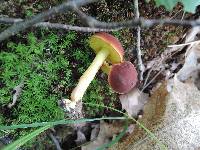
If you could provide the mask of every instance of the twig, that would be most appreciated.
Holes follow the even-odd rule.
[[[42,27],[56,29],[70,30],[84,32],[103,32],[104,30],[104,32],[117,31],[114,29],[108,29],[88,27],[83,27],[68,25],[56,23],[42,22],[37,24],[36,23],[35,27]]]
[[[57,150],[62,150],[62,149],[58,141],[55,136],[51,133],[49,133],[50,138],[51,138],[55,145]]]
[[[171,19],[175,18],[183,9],[181,9],[178,11],[171,17],[169,18]]]
[[[145,66],[143,64],[141,56],[141,54],[142,56],[140,47],[141,33],[140,34],[141,29],[139,25],[137,28],[137,49],[136,47],[137,51],[138,64],[140,71],[140,78],[141,82],[143,79],[143,75],[145,68]],[[139,11],[138,4],[138,0],[134,0],[135,16],[136,14],[135,18],[138,19],[139,19],[139,14],[140,16]]]
[[[95,24],[98,24],[100,22],[93,17],[87,15],[83,12],[77,7],[75,7],[77,6],[73,7],[73,10],[77,13],[79,17],[82,22],[90,27],[95,27]]]
[[[150,19],[138,18],[130,20],[118,22],[112,22],[106,23],[108,22],[103,22],[99,21],[94,18],[90,16],[88,16],[75,7],[73,7],[74,12],[75,11],[86,20],[88,21],[86,22],[93,22],[89,24],[91,26],[108,29],[114,29],[118,30],[126,28],[134,28],[139,26],[145,28],[146,28],[158,25],[173,25],[178,26],[180,25],[186,27],[191,27],[200,26],[200,21],[198,20],[188,20],[170,19]]]
[[[118,22],[111,22],[109,23],[97,21],[93,21],[94,27],[97,28],[105,29],[110,30],[120,30],[126,28],[134,28],[138,26],[145,28],[146,28],[158,25],[170,25],[187,27],[191,27],[200,26],[200,22],[198,19],[197,21],[181,20],[173,19],[175,20],[167,19],[148,19],[138,18],[140,19],[135,19],[126,21]],[[45,15],[41,15],[39,14],[32,18],[33,19],[26,20],[23,22],[17,23],[0,33],[0,41],[2,41],[7,38],[18,33],[19,32],[28,28],[29,27],[30,27],[37,23],[46,20],[43,18],[49,17],[58,12],[60,12],[56,9],[55,9],[49,13],[46,13],[45,11]],[[68,8],[68,9],[64,10],[66,11],[71,8],[73,6],[69,5],[64,5],[65,7],[63,8]],[[88,3],[93,1],[91,0],[87,0],[83,2],[85,2]],[[71,2],[69,2],[66,4],[70,3],[71,4]],[[92,18],[93,20],[95,19],[93,18]],[[78,0],[80,1],[82,0]]]
[[[185,11],[183,11],[183,16],[182,14],[181,20],[183,20],[185,15]]]
[[[173,48],[169,48],[162,53],[161,56],[160,56],[156,58],[153,58],[155,59],[151,61],[153,61],[153,65],[152,65],[150,70],[149,70],[144,83],[143,86],[143,90],[144,88],[148,84],[147,82],[149,78],[151,73],[152,73],[152,71],[159,67],[159,66],[171,56],[175,55],[176,53],[182,50],[182,48],[176,47],[171,47]]]
[[[75,1],[64,2],[61,4],[48,10],[38,14],[34,16],[29,19],[24,20],[23,22],[17,23],[13,25],[5,30],[0,34],[0,41],[2,41],[7,38],[20,32],[30,27],[39,22],[41,22],[52,16],[57,14],[60,13],[66,12],[70,10],[74,7],[79,7],[95,1],[96,0],[73,0]]]
[[[114,29],[108,29],[96,28],[86,27],[82,27],[70,25],[63,24],[57,23],[43,22],[39,22],[41,23],[35,23],[37,24],[33,25],[33,27],[37,27],[50,28],[55,29],[70,30],[84,32],[102,32],[105,31],[103,32],[117,31]],[[24,20],[20,18],[13,18],[1,17],[0,19],[0,23],[5,24],[11,24],[21,22]]]
[[[154,63],[151,68],[148,72],[144,82],[143,84],[143,88],[146,86],[147,82],[149,79],[150,75],[153,70],[153,68],[155,65],[155,63]]]
[[[164,69],[161,69],[148,83],[142,88],[141,92],[142,92],[155,80],[160,73],[164,71]]]
[[[176,47],[171,47],[171,48],[170,52],[168,49],[168,51],[164,51],[164,53],[160,56],[159,57],[158,61],[155,61],[155,62],[149,71],[146,78],[144,83],[143,86],[143,91],[147,86],[148,85],[150,84],[148,83],[147,82],[149,78],[151,73],[154,69],[155,68],[160,65],[167,59],[168,59],[169,55],[170,56],[176,55],[175,54],[183,49],[183,47],[178,47],[174,46]],[[200,32],[200,27],[195,27],[191,29],[189,33],[188,31],[186,38],[185,36],[185,43],[188,45],[187,43],[192,43],[191,41],[195,39],[196,35]],[[199,42],[195,41],[193,41],[196,42],[192,44],[195,44]],[[172,54],[170,53],[175,52]]]
[[[20,22],[25,21],[23,19],[19,18],[11,18],[3,16],[0,16],[0,23],[7,24],[11,24]]]
[[[98,23],[94,23],[94,26],[97,27],[105,28],[110,29],[114,29],[123,28],[121,29],[128,28],[134,28],[138,26],[145,28],[147,28],[158,25],[171,25],[178,26],[180,25],[184,27],[191,27],[200,26],[200,21],[198,20],[190,20],[192,21],[187,20],[171,19],[145,19],[140,17],[139,19],[134,19],[126,21],[118,22],[109,22],[111,23],[102,22],[98,21]]]
[[[103,22],[99,21],[94,18],[90,16],[88,16],[76,8],[98,0],[75,0],[73,1],[65,2],[58,6],[52,8],[47,11],[38,14],[29,19],[27,19],[22,22],[16,23],[2,32],[0,34],[0,42],[11,36],[16,34],[34,25],[35,24],[43,21],[46,20],[54,15],[54,16],[60,13],[66,12],[72,10],[76,10],[76,12],[89,22],[90,26],[92,26],[98,28],[106,29],[111,30],[119,30],[125,28],[132,28],[140,26],[141,27],[151,27],[157,25],[173,25],[178,26],[180,25],[185,27],[189,27],[200,26],[200,22],[199,20],[193,21],[185,20],[181,20],[173,19],[175,20],[167,19],[146,19],[140,18],[126,21],[118,22],[109,22],[111,23]]]
[[[8,108],[12,108],[16,103],[21,93],[22,89],[24,85],[24,82],[21,82],[21,83],[13,88],[13,92],[14,90],[15,92],[13,96],[12,103],[10,103],[8,104]]]
[[[171,50],[168,49],[166,52],[166,50],[160,55],[158,60],[151,60],[154,61],[153,65],[152,65],[150,70],[149,70],[144,83],[143,86],[143,90],[145,86],[146,88],[147,82],[148,80],[152,71],[155,70],[156,67],[161,65],[167,58],[168,60],[168,57],[175,54],[183,49],[183,47],[171,47]],[[200,31],[200,27],[193,27],[187,34],[185,37],[185,43],[188,43],[194,40],[196,36]],[[199,21],[200,19],[196,20]],[[190,45],[188,48],[189,50]],[[170,53],[175,52],[172,54]]]
[[[181,47],[194,44],[200,43],[200,40],[196,40],[198,41],[194,41],[186,43],[180,44],[168,45],[169,48],[174,47]]]

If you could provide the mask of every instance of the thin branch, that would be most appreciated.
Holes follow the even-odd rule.
[[[167,19],[144,19],[142,18],[125,21],[119,22],[109,22],[111,23],[103,22],[99,21],[92,17],[85,15],[89,17],[88,21],[92,21],[92,26],[96,28],[99,28],[111,30],[120,30],[126,28],[134,28],[139,26],[142,27],[151,27],[157,25],[171,25],[178,26],[180,25],[186,27],[191,27],[200,26],[200,22],[199,20],[193,21],[185,20],[181,20],[173,19],[175,20]],[[64,2],[64,3],[49,10],[36,15],[31,18],[19,23],[17,23],[0,33],[0,41],[2,41],[7,38],[18,33],[23,30],[27,29],[27,28],[32,26],[37,23],[41,22],[51,17],[56,14],[66,12],[80,6],[96,1],[97,0],[76,0],[74,1]]]
[[[154,62],[153,63],[150,68],[151,68],[148,72],[145,80],[143,86],[143,90],[145,86],[146,88],[147,86],[145,85],[149,84],[147,83],[148,81],[150,76],[153,71],[159,69],[162,64],[170,57],[171,57],[177,53],[178,52],[182,50],[182,48],[178,47],[171,47],[173,48],[168,48],[159,56],[150,61],[150,63]],[[161,70],[163,69],[162,67]],[[148,66],[148,64],[146,65]],[[148,69],[148,67],[146,68]]]
[[[47,19],[48,18],[52,17],[54,15],[58,15],[56,14],[61,13],[69,11],[74,7],[79,7],[95,1],[96,0],[75,0],[73,1],[65,2],[59,5],[48,10],[38,14],[34,16],[29,19],[24,20],[23,22],[17,23],[13,25],[7,29],[3,31],[0,35],[0,41],[2,41],[7,38],[20,32],[30,27],[39,22],[41,22]]]
[[[24,21],[23,19],[19,18],[10,18],[8,17],[0,16],[0,23],[7,24],[11,24],[18,23]]]
[[[90,16],[87,15],[83,12],[77,7],[73,7],[73,9],[78,15],[80,19],[83,23],[84,24],[88,25],[90,27],[95,27],[95,23],[96,24],[100,23],[100,21],[96,20],[94,17]]]
[[[161,69],[148,83],[142,88],[141,92],[142,92],[155,80],[158,76],[158,75],[164,71],[164,69]]]
[[[140,79],[142,82],[143,78],[143,72],[144,74],[145,66],[143,64],[141,54],[142,56],[141,51],[140,45],[141,37],[141,32],[140,34],[141,29],[139,25],[137,28],[137,49],[136,47],[137,51],[138,64],[140,71]],[[139,15],[138,0],[134,0],[135,16],[136,14],[135,18],[138,19],[139,19],[140,13]]]
[[[49,135],[51,139],[54,143],[56,147],[57,150],[62,150],[62,149],[58,141],[55,136],[51,133],[49,133]]]
[[[56,29],[71,30],[83,32],[104,32],[117,31],[114,29],[107,29],[99,28],[87,27],[83,27],[68,25],[56,23],[42,22],[40,23],[39,23],[33,26],[38,27],[42,27]]]
[[[108,22],[102,22],[98,20],[93,17],[87,15],[81,11],[76,6],[72,8],[82,19],[86,23],[90,26],[95,27],[103,28],[108,29],[113,29],[118,30],[126,28],[134,28],[139,26],[140,27],[146,28],[158,25],[168,25],[181,26],[179,25],[186,27],[191,27],[200,26],[200,21],[198,20],[188,20],[170,19],[145,19],[140,17],[140,18],[138,17],[134,19],[125,21],[117,22],[112,22],[106,23]],[[139,11],[135,14],[139,16]],[[136,7],[138,7],[138,2],[137,5]],[[138,11],[138,8],[137,9]]]
[[[180,25],[186,27],[191,27],[200,26],[200,22],[199,20],[193,21],[195,20],[186,20],[180,19],[182,20],[176,19],[146,19],[139,17],[138,0],[136,1],[134,1],[135,11],[136,14],[136,18],[132,20],[123,21],[119,22],[112,22],[106,23],[108,22],[102,22],[98,20],[93,17],[87,15],[79,9],[76,6],[72,8],[81,18],[81,20],[85,20],[83,21],[88,25],[92,27],[97,27],[109,29],[114,29],[119,30],[125,28],[134,28],[139,26],[140,27],[146,28],[158,25],[173,25],[178,26]]]
[[[187,20],[171,19],[145,19],[140,17],[139,19],[135,19],[126,21],[118,22],[112,22],[108,23],[104,22],[98,22],[98,24],[95,23],[95,27],[98,27],[110,29],[115,29],[122,28],[120,29],[127,28],[134,28],[138,26],[145,28],[146,28],[158,25],[169,25],[180,26],[178,25],[185,27],[191,27],[200,26],[200,21],[198,20],[190,20],[192,21]]]
[[[169,18],[172,19],[176,17],[177,17],[177,16],[182,10],[184,13],[183,9],[181,9],[175,13],[172,17]]]
[[[36,24],[32,26],[35,27],[39,27],[48,28],[55,29],[70,30],[84,32],[104,32],[117,31],[114,29],[108,29],[98,28],[86,27],[82,27],[70,25],[63,24],[57,23],[43,22],[39,22],[41,23],[36,23]],[[11,24],[21,22],[24,20],[20,18],[13,18],[1,17],[0,20],[0,24]]]
[[[150,84],[146,82],[148,81],[148,80],[152,71],[159,66],[167,59],[171,56],[172,56],[179,52],[184,48],[182,47],[175,47],[177,46],[169,48],[162,53],[161,56],[160,55],[157,60],[157,57],[156,59],[151,61],[154,61],[153,65],[152,65],[150,70],[148,72],[147,76],[143,85],[143,91],[147,86],[148,85]],[[185,38],[185,43],[189,43],[196,44],[196,42],[199,43],[196,41],[194,41],[195,43],[190,42],[195,39],[196,35],[200,32],[200,28],[198,27],[193,27],[187,34],[187,36]],[[174,52],[173,54],[171,53]]]
[[[183,20],[185,15],[185,11],[183,11],[183,16],[182,14],[181,20]]]
[[[147,86],[147,84],[149,85],[148,81],[150,76],[152,72],[158,68],[170,57],[171,57],[183,49],[179,47],[171,47],[173,48],[169,48],[164,51],[161,55],[162,56],[159,56],[153,59],[151,62],[153,62],[153,65],[152,65],[150,70],[148,71],[145,81],[143,85],[143,89],[145,89]],[[163,69],[162,67],[161,70]]]
[[[198,41],[194,41],[186,43],[180,44],[168,45],[167,47],[171,48],[172,47],[181,47],[189,45],[191,45],[195,44],[200,43],[200,40],[196,40]]]

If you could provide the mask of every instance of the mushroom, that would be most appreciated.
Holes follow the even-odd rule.
[[[110,66],[106,63],[103,64],[102,69],[104,72],[108,74],[108,80],[109,84],[114,91],[120,94],[124,94],[129,92],[132,88],[134,88],[138,80],[137,77],[137,72],[134,66],[131,62],[127,61],[123,61],[122,63],[114,64],[111,66]]]
[[[82,99],[83,96],[86,90],[91,82],[94,78],[96,74],[104,62],[107,61],[110,63],[118,63],[122,62],[123,58],[124,52],[123,48],[120,42],[113,36],[107,33],[102,32],[94,35],[90,38],[89,43],[91,47],[94,51],[96,53],[96,57],[95,58],[89,67],[80,78],[78,84],[74,89],[71,94],[71,102],[73,102],[73,104],[69,104],[73,107],[75,107],[75,103]]]

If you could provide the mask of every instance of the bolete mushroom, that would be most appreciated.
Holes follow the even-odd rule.
[[[102,32],[94,35],[90,38],[89,43],[91,47],[94,51],[96,53],[96,57],[95,58],[89,67],[80,78],[78,84],[74,89],[71,94],[71,101],[76,102],[82,99],[83,96],[86,90],[91,82],[94,78],[96,74],[104,62],[107,61],[113,64],[114,63],[118,63],[122,62],[123,58],[124,52],[123,48],[120,42],[113,36],[107,33]]]
[[[122,63],[114,64],[111,66],[107,65],[109,64],[104,63],[103,67],[102,65],[102,70],[106,73],[108,74],[108,80],[109,84],[114,91],[120,94],[124,94],[129,92],[132,88],[134,88],[138,80],[137,77],[137,72],[134,66],[131,62],[127,61],[123,61]]]

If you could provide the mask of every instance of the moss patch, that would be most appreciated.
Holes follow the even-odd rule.
[[[0,77],[1,81],[0,98],[0,105],[2,109],[0,109],[1,114],[0,123],[5,125],[37,122],[52,121],[62,119],[67,116],[59,106],[58,107],[57,101],[64,97],[65,98],[70,98],[71,91],[76,85],[80,77],[93,60],[94,56],[88,45],[87,38],[82,35],[79,35],[75,32],[68,32],[65,34],[60,34],[43,30],[39,33],[30,33],[22,37],[20,35],[13,41],[9,41],[6,46],[4,44],[3,50],[0,55],[1,71]],[[109,88],[107,82],[100,77],[96,77],[92,82],[83,98],[83,101],[98,104],[103,104],[105,98],[110,97],[110,101],[109,105],[112,105],[116,97],[116,96]],[[13,88],[22,82],[24,82],[24,86],[20,96],[16,104],[11,109],[7,109],[7,105],[12,102]],[[91,117],[94,116],[98,116],[103,113],[103,109],[99,108],[93,109],[86,107],[86,114]],[[14,137],[22,136],[30,130],[18,130],[14,132]],[[82,40],[78,39],[81,36]],[[16,39],[22,39],[19,41]]]

